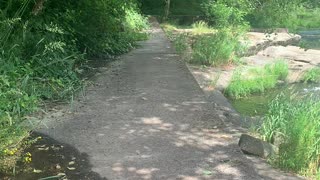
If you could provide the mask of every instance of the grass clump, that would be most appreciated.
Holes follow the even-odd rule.
[[[261,68],[254,68],[244,71],[241,69],[236,70],[233,75],[232,81],[225,91],[225,94],[231,97],[238,98],[244,97],[250,94],[255,93],[259,93],[263,92],[267,89],[274,88],[278,82],[278,80],[285,80],[288,74],[288,65],[283,61],[279,60],[273,64],[268,64]]]
[[[229,28],[223,28],[225,29],[220,29],[217,33],[205,35],[198,37],[195,41],[192,47],[193,51],[192,59],[191,63],[206,65],[218,65],[227,64],[232,62],[236,59],[236,55],[241,53],[245,49],[240,42],[239,39],[242,34],[241,32],[234,31]]]
[[[318,67],[314,68],[313,68],[305,72],[302,78],[302,81],[307,82],[316,82],[314,83],[320,82],[320,68]]]
[[[313,177],[319,177],[320,171],[320,125],[319,121],[320,117],[320,104],[319,99],[309,98],[289,98],[283,95],[279,95],[270,103],[268,112],[264,119],[263,125],[260,129],[260,132],[266,141],[273,143],[278,139],[281,139],[281,143],[279,149],[279,156],[274,158],[272,161],[273,164],[283,169],[293,171],[305,175]]]
[[[180,54],[181,54],[187,50],[189,46],[189,38],[187,34],[185,32],[184,34],[180,34],[175,38],[174,43],[176,51]]]
[[[198,21],[192,24],[192,33],[195,35],[199,35],[203,34],[214,33],[215,31],[215,29],[211,28],[208,24],[207,22],[203,21]]]

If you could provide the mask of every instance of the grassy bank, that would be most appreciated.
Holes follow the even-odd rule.
[[[126,52],[132,48],[137,40],[146,37],[139,32],[148,26],[145,18],[139,14],[139,10],[135,2],[93,0],[95,1],[82,0],[75,2],[70,2],[59,0],[50,0],[46,1],[39,0],[35,1],[8,1],[0,4],[0,130],[0,171],[10,172],[19,158],[23,147],[28,146],[28,142],[24,141],[35,125],[31,123],[32,116],[41,109],[45,102],[62,101],[68,100],[84,85],[80,77],[87,67],[86,61],[93,57],[109,57]]]
[[[193,64],[203,65],[218,66],[222,65],[231,64],[238,61],[238,57],[246,50],[245,46],[241,44],[239,39],[245,34],[245,30],[240,28],[235,27],[221,28],[217,29],[213,28],[203,21],[199,21],[194,23],[190,26],[180,26],[173,23],[165,23],[161,25],[165,31],[169,39],[173,42],[178,53],[184,55],[186,54],[190,55],[186,60]]]
[[[275,98],[269,106],[269,110],[264,119],[260,132],[264,138],[266,140],[272,143],[279,141],[281,142],[280,147],[279,156],[271,160],[274,165],[283,169],[292,171],[318,179],[320,178],[320,125],[319,121],[320,117],[320,104],[318,99],[301,97],[289,98],[283,95]]]
[[[235,70],[235,71],[232,77],[232,81],[226,89],[225,92],[226,95],[235,98],[239,98],[247,96],[253,93],[261,93],[268,89],[273,88],[278,84],[278,80],[285,80],[288,74],[288,65],[283,61],[280,60],[273,64],[268,64],[261,68],[241,69]]]

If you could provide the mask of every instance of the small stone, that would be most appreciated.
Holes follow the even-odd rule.
[[[275,146],[269,143],[256,138],[246,134],[242,134],[239,141],[239,146],[242,151],[247,154],[255,155],[263,158],[267,158],[274,155],[278,153],[278,148]]]
[[[61,169],[61,167],[58,163],[55,167],[57,169]]]

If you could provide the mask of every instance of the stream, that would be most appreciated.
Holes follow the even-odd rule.
[[[320,84],[296,83],[297,84],[282,85],[275,88],[267,91],[261,94],[254,94],[248,97],[239,99],[229,99],[234,108],[243,116],[246,117],[262,116],[268,112],[268,106],[271,101],[278,95],[282,93],[286,95],[297,94],[298,96],[309,95],[320,96]],[[305,48],[312,49],[320,49],[320,29],[315,30],[307,30],[299,31],[298,34],[302,36],[301,43]]]
[[[291,96],[294,94],[298,96],[320,96],[320,84],[296,83],[297,84],[284,85],[278,86],[278,87],[265,92],[261,94],[254,94],[248,97],[239,99],[230,99],[230,101],[234,108],[243,116],[248,116],[252,117],[257,116],[262,116],[268,112],[268,106],[271,101],[278,95],[283,93],[285,95]]]
[[[301,38],[301,43],[307,47],[305,48],[314,49],[319,49],[320,51],[320,29],[315,29],[311,30],[307,30],[299,31],[298,34],[301,35],[302,39]]]

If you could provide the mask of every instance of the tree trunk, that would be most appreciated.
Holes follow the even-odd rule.
[[[170,10],[170,1],[172,0],[165,0],[165,7],[164,20],[167,20],[169,16]]]

